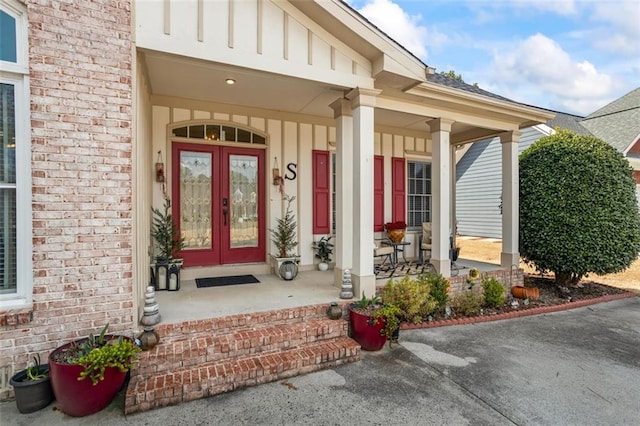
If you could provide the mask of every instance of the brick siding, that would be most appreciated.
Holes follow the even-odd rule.
[[[99,330],[109,321],[111,331],[130,333],[134,325],[132,263],[132,75],[131,0],[93,0],[40,0],[27,2],[28,24],[31,112],[33,240],[33,308],[0,313],[0,366],[12,370],[24,368],[31,355],[38,352],[45,361],[50,351],[63,343]],[[9,397],[7,390],[0,392],[0,398]]]

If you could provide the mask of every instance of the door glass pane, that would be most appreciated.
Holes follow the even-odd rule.
[[[212,181],[212,153],[189,152],[181,151],[180,156],[180,227],[182,235],[185,239],[185,250],[194,249],[210,248],[212,244],[211,195]]]
[[[231,200],[231,206],[230,210],[231,218],[230,244],[231,248],[247,247],[258,247],[258,212],[257,207],[258,185],[258,157],[242,155],[230,155],[229,158],[230,163],[229,167],[230,173],[229,179]]]

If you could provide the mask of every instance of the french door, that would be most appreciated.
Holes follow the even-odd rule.
[[[181,255],[185,266],[199,266],[259,262],[265,261],[265,221],[264,150],[223,146],[215,146],[173,142],[172,147],[172,190],[174,202],[172,211],[185,242],[185,247]]]

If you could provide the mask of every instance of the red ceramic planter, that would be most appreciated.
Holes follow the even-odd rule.
[[[372,351],[376,351],[382,349],[388,338],[380,332],[384,327],[385,323],[384,318],[379,318],[376,322],[376,324],[371,324],[371,316],[358,313],[351,309],[350,310],[350,320],[352,335],[353,339],[358,342],[363,350]]]
[[[49,355],[49,364],[51,383],[58,407],[65,414],[76,417],[86,416],[97,412],[103,409],[113,400],[125,381],[126,374],[115,367],[108,367],[105,371],[104,380],[100,381],[94,386],[90,378],[78,380],[79,375],[83,370],[83,366],[59,363],[53,360],[56,353],[73,344],[69,343],[58,348]]]

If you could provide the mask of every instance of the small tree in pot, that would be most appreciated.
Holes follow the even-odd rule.
[[[270,229],[272,241],[276,247],[276,254],[271,255],[274,262],[274,268],[277,275],[286,280],[293,279],[297,274],[297,268],[298,256],[292,251],[298,244],[296,234],[297,225],[293,211],[291,209],[291,203],[295,200],[296,196],[289,196],[285,194],[282,199],[287,202],[284,217],[276,219],[277,225],[275,229]]]
[[[164,201],[163,211],[152,207],[153,219],[151,234],[154,241],[155,261],[155,273],[154,282],[156,290],[179,290],[179,271],[182,265],[182,260],[176,258],[185,245],[184,238],[180,236],[180,233],[177,225],[173,219],[171,212],[171,201],[167,196]],[[174,279],[169,278],[171,273],[174,274]]]

